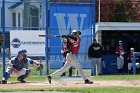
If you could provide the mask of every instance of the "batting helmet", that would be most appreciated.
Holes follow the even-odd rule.
[[[81,35],[81,31],[79,30],[74,29],[73,31],[72,29],[72,34],[80,33],[78,34]]]

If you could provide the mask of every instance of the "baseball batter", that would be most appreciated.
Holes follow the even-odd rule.
[[[119,41],[119,47],[116,48],[116,52],[114,53],[116,53],[118,57],[117,58],[117,64],[118,74],[122,74],[122,71],[124,63],[124,55],[126,52],[125,48],[123,48],[123,42],[121,41]]]
[[[67,39],[69,38],[63,38],[62,41],[62,48],[61,52],[66,60],[66,54],[67,54],[69,50],[68,49],[70,48],[67,48],[68,44],[68,40]],[[72,75],[73,70],[71,69],[73,69],[72,66],[69,68],[69,76],[73,76]],[[62,73],[61,77],[62,76],[66,76],[66,72]],[[64,65],[66,61],[64,59],[64,61],[62,66],[64,66]]]
[[[27,58],[27,51],[26,50],[23,50],[19,51],[17,56],[12,58],[9,62],[8,67],[6,71],[3,76],[1,83],[3,84],[7,84],[7,80],[9,79],[11,74],[14,73],[19,77],[16,79],[22,83],[26,83],[26,81],[24,79],[28,77],[31,72],[31,71],[28,67],[28,63],[33,64],[37,64],[35,65],[39,66],[39,63],[36,61],[29,58]]]
[[[72,35],[63,35],[62,38],[67,38],[67,44],[66,48],[68,49],[64,49],[67,51],[63,51],[65,50],[62,51],[66,53],[66,61],[63,67],[53,73],[49,76],[48,75],[48,80],[50,84],[51,82],[52,76],[54,76],[64,73],[66,71],[72,66],[76,68],[85,82],[85,84],[93,84],[93,82],[88,80],[84,74],[82,68],[82,67],[78,61],[78,58],[77,60],[76,56],[78,53],[80,46],[81,38],[78,36],[82,33],[78,30],[73,30],[72,33]]]

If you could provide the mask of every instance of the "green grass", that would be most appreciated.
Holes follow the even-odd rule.
[[[0,90],[2,92],[7,92],[11,91],[9,92],[22,91],[57,91],[61,92],[59,91],[64,92],[74,92],[89,93],[139,93],[140,89],[140,88],[135,88],[131,87],[127,88],[129,87],[116,87],[102,88],[97,87],[93,88],[89,87],[84,87],[86,88],[43,88],[29,89],[24,90],[26,89],[13,89],[15,90],[11,89],[6,90],[2,89],[4,90]]]
[[[12,89],[8,88],[10,89],[1,89],[0,87],[0,91],[2,92],[11,91],[57,91],[74,92],[89,93],[138,93],[140,90],[140,88],[132,87],[134,88],[128,87],[103,87],[105,88],[101,87],[93,87],[95,88],[91,87],[77,88],[76,87],[74,88],[68,87],[70,88],[40,88],[20,89],[21,88],[17,89],[19,88]],[[101,81],[102,80],[140,80],[140,75],[136,74],[138,75],[105,75],[93,77],[89,77],[90,79],[94,81],[97,80]],[[33,82],[37,81],[42,82],[46,81],[45,69],[43,70],[43,74],[44,75],[40,76],[39,71],[36,71],[35,67],[31,67],[32,72],[31,76],[26,79],[27,81],[31,81]],[[7,81],[11,82],[16,81],[17,76],[16,78],[16,76],[11,76],[11,78]],[[2,78],[2,74],[0,70],[0,79]],[[55,68],[54,70],[50,70],[50,73],[54,72]]]
[[[89,77],[90,79],[94,81],[97,80],[101,81],[102,80],[140,80],[140,75],[103,75],[103,76]],[[38,76],[40,75],[36,76],[32,75],[30,76],[25,80],[30,81],[46,81],[47,79],[47,77],[43,75],[44,76]],[[16,78],[16,76],[11,76],[11,79],[10,77],[8,81],[10,82],[15,81],[16,81],[17,76]],[[55,78],[53,79],[58,79],[59,81],[59,78]]]
[[[93,80],[140,80],[140,75],[136,74],[138,75],[104,75],[100,76],[92,77]]]
[[[93,76],[89,77],[89,78],[94,81],[97,80],[101,81],[102,80],[140,80],[140,75],[102,75],[104,76],[100,76],[92,77]],[[30,81],[46,81],[47,79],[47,77],[45,76],[31,76],[33,75],[30,76],[25,80]],[[17,76],[16,78],[16,76],[12,76],[11,79],[10,77],[8,81],[13,82],[11,81],[16,81]],[[57,79],[56,77],[55,79]],[[58,79],[59,81],[59,78]]]

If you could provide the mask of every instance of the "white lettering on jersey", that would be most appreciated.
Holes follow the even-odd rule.
[[[78,46],[78,42],[76,41],[73,42],[73,47],[77,47]]]
[[[99,50],[101,48],[99,47],[94,47],[93,46],[94,50]]]

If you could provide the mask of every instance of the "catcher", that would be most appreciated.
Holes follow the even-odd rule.
[[[35,60],[33,60],[29,58],[27,58],[27,51],[26,50],[22,50],[20,51],[19,51],[17,56],[12,58],[9,62],[8,67],[6,71],[3,76],[1,83],[3,84],[7,84],[7,80],[9,79],[11,74],[14,73],[18,76],[17,79],[19,81],[22,83],[26,83],[26,81],[24,79],[28,77],[31,72],[31,71],[28,67],[28,63],[32,64],[36,64],[38,69],[39,71],[39,69],[43,69],[43,65],[38,62]]]

